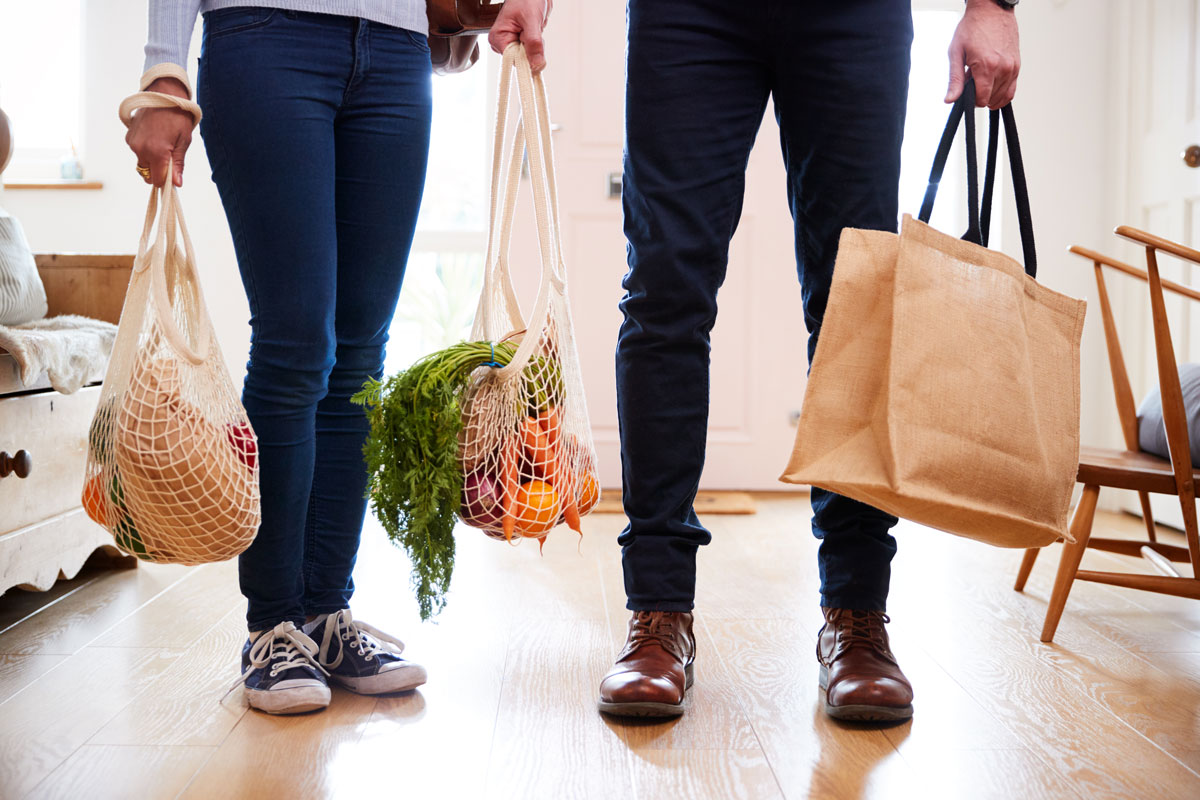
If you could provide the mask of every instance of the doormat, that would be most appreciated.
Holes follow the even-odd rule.
[[[757,512],[756,504],[752,496],[746,492],[726,491],[702,491],[697,494],[694,505],[697,514],[749,515]],[[604,490],[601,500],[590,513],[603,514],[624,514],[620,490]]]

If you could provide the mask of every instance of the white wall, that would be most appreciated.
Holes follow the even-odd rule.
[[[1023,67],[1013,108],[1019,125],[1039,257],[1039,280],[1064,293],[1089,300],[1082,357],[1082,405],[1081,438],[1085,444],[1122,447],[1105,353],[1095,284],[1090,264],[1066,251],[1072,243],[1103,250],[1113,250],[1112,230],[1120,221],[1116,199],[1122,162],[1113,133],[1121,125],[1114,87],[1120,80],[1111,48],[1116,14],[1110,0],[1046,0],[1022,3],[1019,7]],[[1001,240],[1006,251],[1018,259],[1022,250],[1014,214],[1005,216]],[[1116,496],[1110,492],[1107,499],[1115,504]]]
[[[149,189],[135,172],[135,158],[124,142],[124,128],[116,114],[121,99],[136,90],[143,66],[147,0],[85,0],[83,158],[87,178],[104,181],[100,191],[10,190],[0,193],[0,204],[21,221],[35,252],[136,252]],[[242,375],[249,340],[248,309],[234,258],[231,240],[198,131],[187,156],[182,199],[206,295],[223,351],[235,376]],[[199,23],[190,56],[193,79],[199,44]]]
[[[1022,37],[1023,67],[1015,107],[1021,130],[1041,266],[1040,278],[1052,287],[1075,296],[1091,298],[1095,291],[1087,265],[1066,253],[1067,245],[1081,243],[1104,249],[1116,222],[1117,159],[1110,135],[1116,113],[1110,87],[1118,81],[1111,52],[1113,10],[1111,0],[1044,0],[1022,3],[1018,10]],[[105,181],[103,191],[9,191],[0,195],[0,204],[21,219],[35,249],[45,251],[133,252],[148,191],[134,171],[134,160],[123,141],[124,130],[116,116],[117,103],[134,88],[141,72],[146,0],[87,0],[84,158],[88,177]],[[211,182],[202,143],[198,134],[189,153],[183,196],[209,303],[225,354],[236,376],[241,374],[248,342],[248,312],[218,196]],[[1083,440],[1117,444],[1117,429],[1104,358],[1097,309],[1089,308],[1083,363]],[[1019,258],[1021,245],[1011,213],[1001,223],[1003,249]],[[790,245],[781,241],[782,258],[790,258]],[[192,75],[198,47],[198,36],[192,48]]]

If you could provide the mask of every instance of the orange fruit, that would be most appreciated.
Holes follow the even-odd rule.
[[[593,474],[589,472],[580,477],[579,506],[579,514],[586,514],[596,506],[600,499],[600,493],[597,483]]]
[[[516,518],[516,530],[526,536],[539,536],[549,531],[557,525],[560,512],[560,502],[556,491],[550,484],[540,480],[532,480],[521,485],[517,492],[513,512]]]
[[[89,518],[104,527],[108,527],[107,510],[107,500],[103,486],[104,482],[102,476],[95,476],[85,483],[82,495],[82,505]]]

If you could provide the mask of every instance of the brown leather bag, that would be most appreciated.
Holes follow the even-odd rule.
[[[495,22],[503,6],[502,2],[492,3],[487,0],[427,0],[427,13],[429,21],[429,42],[433,72],[442,75],[463,72],[479,59],[478,35],[488,31]]]

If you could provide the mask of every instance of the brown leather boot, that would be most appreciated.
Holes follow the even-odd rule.
[[[820,686],[824,693],[824,710],[837,719],[860,721],[901,721],[909,719],[913,713],[913,691],[890,649],[888,636],[883,624],[891,620],[884,612],[829,608],[823,608],[826,622],[818,635],[817,656],[820,666]]]
[[[599,710],[615,715],[645,717],[675,717],[683,714],[685,696],[693,681],[693,663],[695,652],[695,638],[693,632],[693,614],[684,612],[658,612],[636,611],[631,618],[626,645],[618,655],[614,666],[600,684]]]

